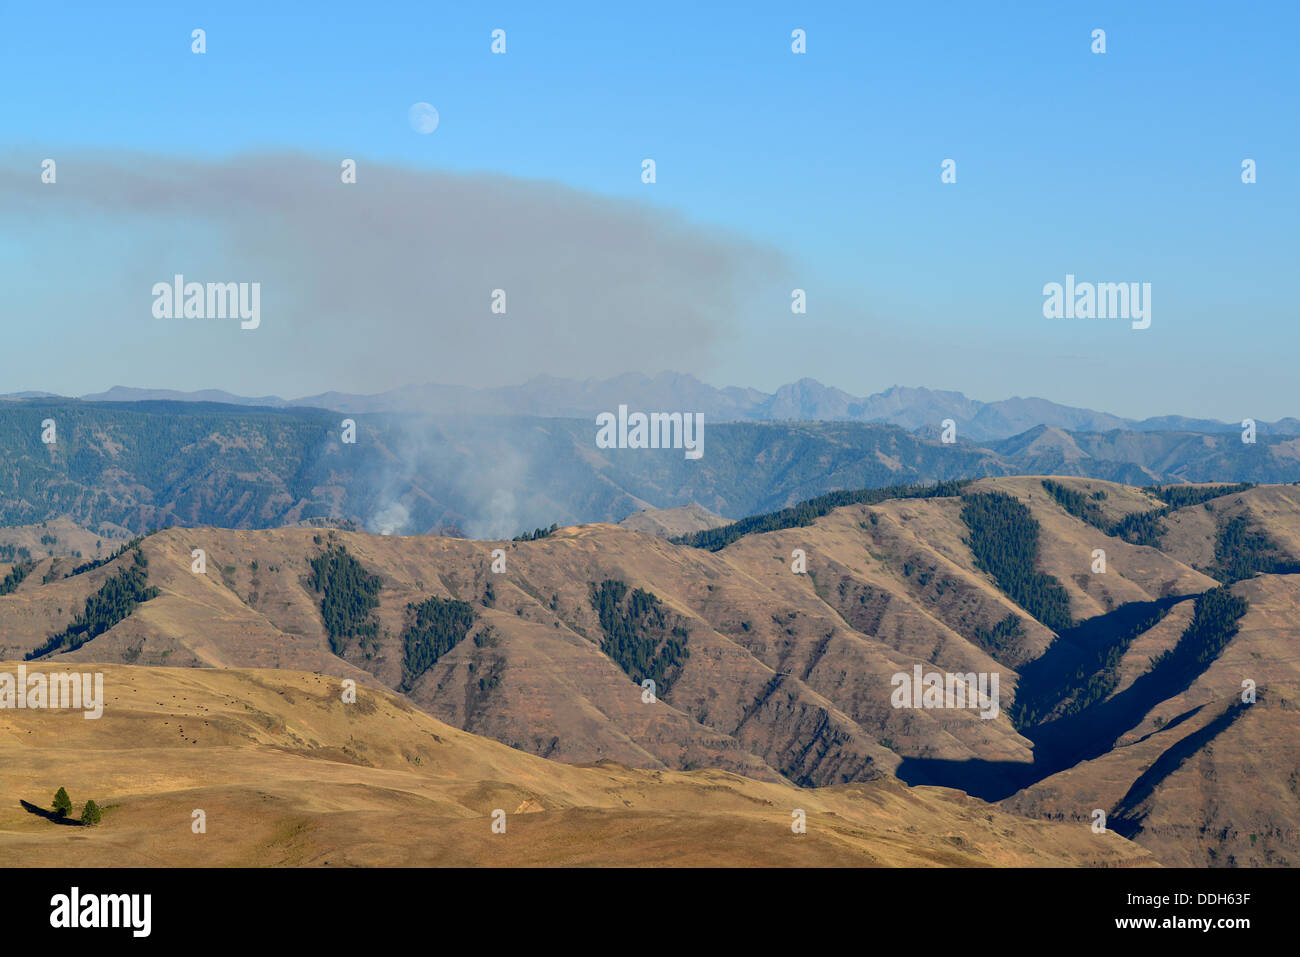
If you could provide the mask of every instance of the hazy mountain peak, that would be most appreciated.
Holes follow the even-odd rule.
[[[956,391],[895,384],[879,392],[860,397],[807,376],[768,392],[746,387],[714,387],[693,374],[664,370],[652,375],[636,372],[578,381],[540,373],[518,386],[476,387],[429,384],[399,387],[373,396],[330,392],[287,401],[277,396],[245,397],[218,390],[188,392],[115,386],[105,392],[82,396],[85,401],[210,401],[244,405],[309,406],[354,413],[395,412],[436,414],[517,415],[557,418],[587,418],[623,405],[642,410],[685,410],[704,414],[709,421],[838,421],[883,422],[925,434],[952,418],[963,440],[982,442],[1004,440],[1044,425],[1073,432],[1108,432],[1116,430],[1221,433],[1237,430],[1238,424],[1173,415],[1136,421],[1105,412],[1062,405],[1043,398],[1018,396],[986,403]],[[1300,434],[1300,419],[1286,418],[1274,423],[1257,423],[1262,434]]]

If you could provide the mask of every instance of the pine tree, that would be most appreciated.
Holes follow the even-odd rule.
[[[61,817],[65,816],[72,811],[72,802],[64,787],[60,787],[54,797],[53,804],[53,808]]]
[[[81,823],[87,826],[91,826],[99,824],[102,818],[102,812],[98,805],[92,800],[88,800],[85,805],[81,817]]]

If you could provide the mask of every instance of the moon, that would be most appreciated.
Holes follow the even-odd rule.
[[[437,110],[427,102],[418,102],[410,107],[408,115],[410,124],[413,130],[421,134],[430,134],[437,128],[439,121],[439,115]]]

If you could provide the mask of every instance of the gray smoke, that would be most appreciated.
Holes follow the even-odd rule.
[[[16,241],[25,254],[21,271],[0,267],[13,313],[37,315],[62,373],[82,379],[66,391],[76,395],[116,383],[187,390],[213,387],[246,394],[291,396],[337,391],[368,393],[429,381],[471,385],[514,384],[540,374],[578,378],[670,369],[701,372],[744,315],[786,309],[793,283],[781,253],[640,202],[599,196],[549,182],[406,168],[358,159],[356,184],[341,183],[340,158],[274,152],[213,161],[101,150],[56,152],[57,184],[40,182],[41,151],[0,153],[0,243]],[[477,454],[440,478],[471,536],[510,537],[534,519],[539,499],[526,485],[537,464],[484,420],[475,420]],[[261,326],[247,332],[224,320],[154,318],[151,289],[179,273],[190,281],[261,283]],[[414,423],[383,461],[366,527],[385,534],[412,532],[413,479],[447,453]],[[491,313],[493,290],[505,291],[506,314]]]
[[[34,308],[51,329],[70,331],[94,315],[125,348],[92,364],[99,376],[107,366],[116,381],[186,389],[212,385],[247,394],[305,395],[336,389],[369,393],[413,383],[514,384],[540,373],[578,378],[671,368],[698,371],[754,303],[788,303],[790,283],[776,278],[786,267],[780,253],[639,202],[600,196],[548,182],[405,168],[359,160],[356,184],[340,182],[340,160],[276,153],[210,161],[99,151],[56,155],[58,183],[41,184],[38,153],[0,155],[0,232],[17,236],[29,255],[9,301]],[[262,327],[243,333],[216,320],[153,318],[150,287],[179,273],[191,282],[261,282]],[[490,312],[493,290],[505,291],[506,315]]]

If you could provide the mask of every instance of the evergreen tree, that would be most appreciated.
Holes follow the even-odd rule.
[[[671,625],[660,600],[653,593],[640,589],[629,590],[625,582],[609,579],[591,586],[591,603],[598,616],[604,636],[601,647],[602,651],[613,660],[638,684],[646,678],[654,679],[659,697],[666,695],[671,684],[676,678],[690,653],[685,644],[689,633],[680,625]]]
[[[416,680],[432,667],[440,658],[463,640],[474,623],[475,617],[473,606],[467,602],[432,597],[419,604],[412,603],[407,605],[408,622],[402,633],[404,652],[402,679],[399,689],[405,692],[410,691]]]
[[[148,586],[147,560],[137,545],[131,564],[109,579],[85,601],[84,610],[61,632],[52,636],[42,645],[25,656],[28,661],[56,651],[70,652],[107,631],[128,617],[139,604],[157,597],[159,590],[156,586]]]
[[[1104,531],[1108,531],[1111,524],[1107,520],[1094,499],[1089,499],[1082,493],[1054,480],[1046,479],[1041,482],[1044,489],[1070,514]]]
[[[929,486],[899,485],[880,488],[830,492],[778,511],[749,517],[718,528],[706,530],[670,539],[675,544],[717,551],[746,535],[770,531],[811,525],[815,519],[825,515],[835,508],[856,504],[876,504],[891,499],[949,497],[959,494],[971,480],[943,481]]]
[[[1300,566],[1290,558],[1264,530],[1251,522],[1242,514],[1220,521],[1216,530],[1215,553],[1214,563],[1208,571],[1222,583],[1231,583],[1252,577],[1256,574],[1292,574],[1300,570]]]
[[[53,804],[53,808],[61,817],[65,816],[72,811],[72,803],[64,787],[60,787],[54,797]]]
[[[1073,626],[1068,593],[1054,577],[1036,570],[1039,545],[1039,526],[1027,507],[1017,499],[1005,493],[991,492],[964,496],[961,517],[971,531],[968,543],[978,566],[989,574],[1009,597],[1045,625],[1058,633]]]
[[[359,638],[364,648],[378,637],[379,622],[372,614],[379,604],[378,595],[383,579],[371,573],[341,545],[333,544],[323,553],[310,560],[309,585],[318,593],[322,593],[321,609],[322,619],[334,654],[341,655],[350,639]]]
[[[81,817],[81,824],[91,826],[99,824],[102,818],[102,812],[99,806],[92,800],[88,800],[85,805]]]
[[[35,567],[35,563],[18,563],[13,565],[0,584],[0,595],[11,594]]]
[[[1151,661],[1150,670],[1164,670],[1167,680],[1182,679],[1188,684],[1216,659],[1239,629],[1239,620],[1248,610],[1249,605],[1247,599],[1233,594],[1228,586],[1221,586],[1203,593],[1196,598],[1193,619],[1175,646]]]
[[[1253,483],[1245,482],[1236,484],[1212,485],[1203,487],[1184,485],[1162,486],[1151,486],[1145,490],[1175,508],[1179,508],[1202,503],[1218,497],[1241,492],[1255,487]]]

